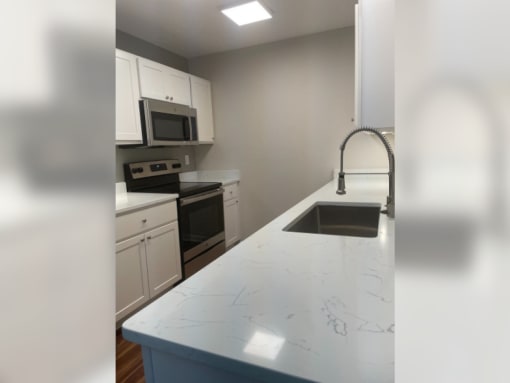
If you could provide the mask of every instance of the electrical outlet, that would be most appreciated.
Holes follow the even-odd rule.
[[[189,155],[186,154],[184,157],[185,161],[185,165],[190,165],[190,162]]]

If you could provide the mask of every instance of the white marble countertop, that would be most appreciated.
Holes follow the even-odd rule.
[[[336,181],[332,181],[290,209],[193,276],[123,323],[123,334],[127,340],[244,375],[255,376],[263,381],[291,381],[295,378],[323,382],[394,382],[394,221],[380,215],[378,238],[365,238],[285,232],[284,227],[317,201],[339,201],[378,202],[384,205],[387,192],[387,176],[364,176],[346,176],[347,195],[336,195]]]
[[[220,182],[224,185],[231,184],[240,181],[240,171],[236,169],[231,170],[210,170],[196,171],[180,173],[179,175],[180,181],[187,182]]]
[[[125,186],[125,182],[116,183],[116,215],[120,215],[139,209],[166,202],[172,201],[178,198],[178,194],[149,193],[136,193],[126,192]]]

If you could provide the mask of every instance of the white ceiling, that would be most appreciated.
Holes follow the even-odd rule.
[[[258,0],[270,9],[273,15],[272,19],[240,27],[235,24],[221,13],[220,9],[233,3],[233,0],[117,0],[116,11],[118,29],[169,50],[186,58],[191,58],[213,53],[246,47],[324,31],[354,25],[354,5],[357,0]]]

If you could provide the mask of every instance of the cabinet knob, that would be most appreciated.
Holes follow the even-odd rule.
[[[170,100],[173,100],[173,97],[170,97]]]
[[[150,236],[148,236],[147,239],[149,240],[153,237]]]
[[[145,240],[143,237],[140,241],[140,242],[144,242]]]
[[[147,221],[147,219],[142,219],[142,223],[144,223],[144,225]]]
[[[169,98],[169,96],[167,96],[164,98],[168,100]]]

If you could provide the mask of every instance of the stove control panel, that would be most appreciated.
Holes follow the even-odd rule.
[[[138,179],[155,176],[162,175],[178,173],[181,169],[182,166],[179,160],[169,159],[171,160],[158,160],[141,162],[125,164],[124,167],[126,179]]]

